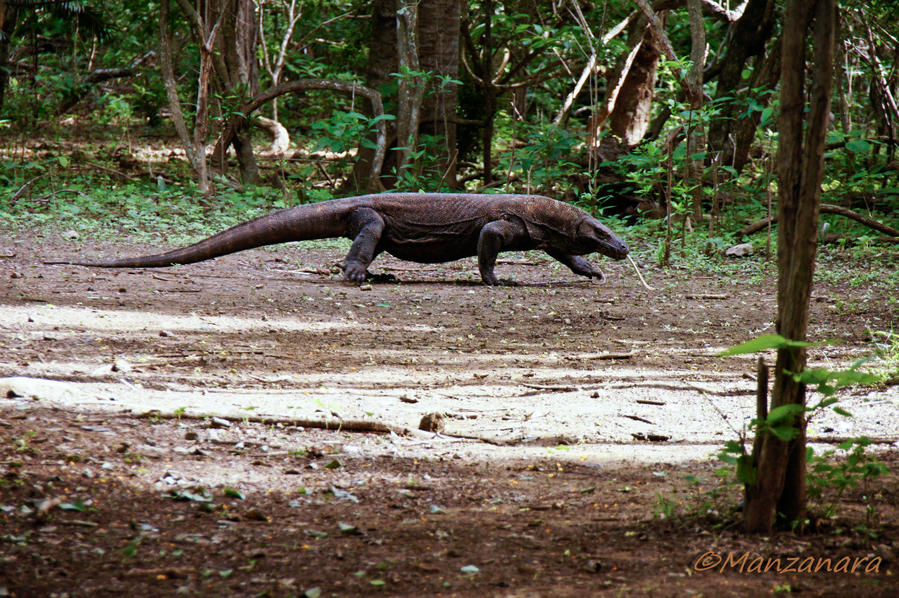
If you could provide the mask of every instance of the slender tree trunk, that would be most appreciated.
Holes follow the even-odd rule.
[[[632,147],[641,141],[649,126],[655,86],[658,74],[658,65],[662,50],[656,37],[647,24],[646,18],[642,14],[632,22],[629,32],[629,43],[633,47],[639,43],[639,48],[633,58],[623,82],[618,90],[614,106],[609,117],[610,132],[622,139],[626,146]],[[663,23],[667,16],[664,12],[660,17]]]
[[[366,86],[373,89],[382,90],[390,81],[392,73],[397,71],[398,67],[396,20],[397,0],[374,0],[372,4],[371,27],[368,38],[368,61],[365,74]],[[381,172],[376,173],[374,180],[370,179],[375,152],[374,148],[363,145],[359,149],[351,178],[356,192],[377,190],[382,188]],[[386,121],[388,142],[396,136],[396,121]],[[386,156],[385,165],[391,161],[393,156]],[[369,141],[374,141],[374,133],[369,135]],[[372,114],[370,108],[367,113]]]
[[[733,154],[724,156],[718,155],[720,159],[731,164],[739,173],[749,160],[749,156],[762,115],[762,110],[768,106],[773,93],[762,93],[757,95],[755,99],[760,109],[739,118],[731,125],[734,142]],[[780,61],[782,41],[779,37],[772,45],[773,46],[764,58],[760,57],[755,66],[749,85],[749,89],[775,90],[780,77],[781,65]]]
[[[823,172],[823,159],[832,85],[834,36],[836,8],[833,0],[789,0],[784,19],[778,153],[778,303],[777,332],[790,340],[804,340],[807,334],[810,295],[815,263],[816,237]],[[785,522],[802,521],[805,516],[805,418],[801,414],[794,423],[799,433],[795,439],[786,442],[763,430],[757,434],[753,454],[758,454],[756,482],[747,485],[744,524],[747,531],[769,533],[774,526],[776,514],[780,514]],[[805,405],[805,386],[784,372],[800,372],[805,368],[806,354],[804,348],[779,349],[776,361],[771,410],[783,405]],[[811,15],[814,19],[813,62],[811,72],[810,102],[806,103],[806,42]]]
[[[240,96],[234,99],[239,104],[259,93],[259,72],[257,56],[258,34],[259,29],[252,0],[217,0],[216,10],[222,13],[223,23],[221,40],[217,47],[224,60],[225,71],[219,74],[216,87],[225,95],[235,95],[240,89]],[[237,158],[241,180],[248,185],[254,183],[258,177],[258,169],[250,138],[250,123],[244,122],[243,126],[238,130],[232,142]],[[212,164],[223,163],[223,157],[215,155]]]
[[[702,213],[703,186],[702,181],[704,158],[694,157],[701,151],[705,136],[703,123],[699,118],[703,105],[703,71],[705,63],[705,53],[706,40],[701,0],[687,0],[690,21],[691,39],[691,57],[692,65],[685,78],[685,87],[692,115],[692,121],[687,134],[687,157],[688,183],[693,185],[693,199],[692,206],[694,223],[701,223]]]
[[[194,140],[192,140],[185,121],[172,64],[172,44],[169,26],[170,7],[169,0],[160,0],[160,64],[174,127],[185,150],[188,160],[198,179],[198,186],[203,195],[208,194],[210,190],[206,173],[206,154],[198,152]]]
[[[739,90],[746,85],[741,83],[742,73],[749,58],[762,55],[775,21],[775,0],[749,0],[741,18],[730,26],[729,39],[724,52],[719,72],[715,97],[743,97],[746,93]],[[711,122],[709,129],[709,147],[719,155],[718,164],[730,164],[733,153],[733,144],[729,139],[733,124],[742,108],[739,103],[732,100],[720,104],[718,116]]]
[[[9,78],[9,67],[8,63],[11,38],[17,22],[17,8],[7,5],[5,0],[0,0],[0,110],[2,110],[5,96],[5,93]]]
[[[420,77],[408,78],[406,82],[413,84],[399,91],[397,100],[398,120],[387,122],[387,134],[390,139],[396,138],[395,146],[410,147],[403,142],[413,135],[416,146],[419,134],[437,134],[444,138],[447,149],[443,160],[444,178],[452,188],[455,182],[455,167],[457,86],[451,83],[436,90],[441,77],[458,78],[461,0],[422,0],[414,4],[406,0],[375,0],[372,4],[372,28],[368,39],[369,60],[366,70],[367,87],[381,90],[394,81],[402,60],[413,70],[423,70],[432,73],[433,78],[428,84],[429,96],[422,98],[424,90]],[[375,149],[362,146],[359,151],[352,178],[357,190],[370,190],[392,185],[395,181],[388,175],[380,175],[375,181],[369,180]],[[410,5],[417,6],[417,27],[411,32],[404,16],[409,14],[401,7]],[[396,169],[399,161],[408,159],[399,152],[391,152],[384,163],[384,171]],[[414,58],[408,46],[404,49],[398,48],[401,40],[410,41],[409,33],[414,33],[413,41],[417,50]],[[408,127],[410,117],[415,118],[418,124],[414,127]],[[400,36],[397,30],[398,18],[404,30]],[[398,131],[399,123],[406,123],[406,131]]]
[[[401,6],[396,15],[397,23],[397,41],[399,65],[397,130],[398,140],[397,175],[402,178],[404,169],[408,168],[410,157],[417,152],[422,102],[424,93],[424,82],[420,74],[418,42],[418,0],[401,0]]]
[[[484,0],[485,22],[484,34],[482,38],[483,52],[480,61],[482,68],[481,78],[486,84],[483,90],[485,94],[483,112],[482,147],[483,177],[482,181],[485,188],[493,183],[493,169],[492,146],[495,126],[494,121],[498,107],[497,95],[498,91],[492,83],[493,75],[492,69],[493,53],[492,22],[494,7],[492,0]]]
[[[451,188],[457,188],[456,176],[457,164],[456,110],[458,103],[458,84],[450,82],[442,83],[448,79],[459,80],[461,9],[461,0],[433,0],[422,4],[419,13],[419,43],[420,65],[423,70],[431,72],[434,76],[429,87],[431,92],[423,100],[420,133],[442,137],[444,150],[441,160],[445,184]]]

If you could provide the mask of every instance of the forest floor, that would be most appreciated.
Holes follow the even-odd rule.
[[[738,487],[715,473],[723,463],[712,456],[744,428],[754,411],[754,357],[718,358],[718,351],[773,330],[775,265],[708,271],[647,268],[652,291],[643,288],[626,264],[604,262],[606,283],[584,281],[538,253],[505,255],[497,271],[519,285],[492,289],[480,285],[475,260],[426,267],[381,257],[372,268],[395,275],[400,282],[347,286],[332,270],[347,246],[334,242],[256,250],[179,268],[104,270],[40,264],[40,258],[136,254],[150,249],[19,232],[0,239],[5,282],[0,293],[0,596],[255,596],[431,596],[739,596],[788,591],[817,596],[896,596],[899,589],[899,387],[853,390],[840,395],[852,418],[824,412],[810,423],[810,438],[819,453],[861,433],[870,437],[890,473],[841,494],[827,491],[812,513],[834,502],[838,515],[815,519],[806,533],[746,538],[738,530]],[[899,323],[899,305],[884,266],[892,257],[848,264],[842,255],[824,259],[812,302],[811,337],[840,341],[810,349],[812,364],[836,369],[872,352],[872,331],[893,331]],[[430,416],[440,432],[418,430],[420,420]]]

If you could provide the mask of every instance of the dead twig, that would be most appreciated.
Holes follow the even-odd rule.
[[[636,354],[633,352],[628,352],[626,353],[603,353],[591,355],[582,356],[581,358],[591,360],[611,360],[628,359],[632,358]]]

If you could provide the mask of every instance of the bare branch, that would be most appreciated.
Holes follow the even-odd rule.
[[[629,15],[606,33],[601,39],[601,45],[606,45],[626,28],[631,23],[638,13],[637,11],[632,11]]]
[[[615,83],[609,87],[604,102],[600,105],[595,114],[593,121],[594,129],[598,129],[601,124],[607,119],[614,109],[618,95],[626,79],[635,58],[643,43],[641,39],[632,49],[627,57]]]
[[[320,79],[300,79],[282,83],[259,94],[241,106],[240,112],[231,116],[216,145],[216,152],[228,147],[237,131],[253,112],[266,103],[284,94],[312,90],[329,90],[354,95],[361,95],[370,101],[377,128],[376,150],[371,162],[371,175],[369,179],[373,191],[376,187],[386,153],[387,139],[387,131],[381,94],[376,90],[350,82]]]
[[[667,58],[671,61],[679,61],[668,38],[663,25],[661,21],[646,0],[635,0],[635,1],[649,21],[654,35],[661,46]]]
[[[590,76],[595,70],[597,63],[597,56],[594,52],[589,58],[577,82],[572,90],[568,95],[559,111],[553,121],[553,124],[560,125],[565,119],[573,104],[575,99],[580,93]]]

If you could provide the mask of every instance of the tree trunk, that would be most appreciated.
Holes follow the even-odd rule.
[[[2,111],[4,101],[5,93],[9,78],[9,67],[8,63],[11,38],[17,22],[17,8],[7,5],[5,0],[0,0],[0,111]]]
[[[823,160],[832,86],[835,9],[834,0],[789,0],[784,17],[778,155],[778,302],[777,333],[791,340],[804,340],[807,332],[809,302],[815,263],[816,237],[823,172]],[[799,433],[792,441],[782,441],[763,429],[756,435],[753,453],[759,455],[755,482],[747,484],[744,523],[747,532],[771,533],[778,513],[785,523],[804,520],[806,507],[805,484],[805,416],[801,415],[793,422]],[[805,368],[806,352],[800,348],[778,349],[772,397],[771,409],[790,404],[805,405],[805,385],[795,381],[784,371],[799,372]],[[806,114],[806,40],[811,14],[815,15],[811,93]]]
[[[736,122],[731,124],[734,140],[733,156],[720,156],[724,160],[732,160],[732,165],[739,173],[748,161],[750,153],[762,115],[762,110],[767,107],[774,93],[762,93],[755,95],[755,99],[760,109],[738,118]],[[762,89],[766,92],[776,90],[781,68],[780,58],[782,41],[778,38],[764,58],[760,57],[755,66],[749,86],[750,89]]]
[[[197,176],[199,189],[205,195],[209,193],[205,153],[199,152],[187,128],[178,92],[177,84],[173,69],[172,46],[171,34],[169,26],[170,5],[168,0],[160,0],[160,65],[167,94],[172,121],[192,168]],[[198,95],[202,93],[204,82],[200,79]]]
[[[629,29],[629,42],[632,47],[641,44],[617,93],[614,106],[609,117],[610,131],[624,141],[625,145],[631,147],[640,142],[648,130],[661,50],[657,38],[649,27],[645,16],[641,15],[634,20]],[[668,14],[663,12],[660,16],[663,24]]]
[[[691,39],[691,57],[692,65],[685,78],[684,84],[691,110],[691,122],[687,132],[687,185],[693,184],[692,197],[693,222],[700,223],[702,218],[702,209],[703,189],[702,180],[704,160],[694,156],[704,150],[704,127],[697,117],[703,106],[703,72],[706,54],[705,50],[706,40],[701,0],[687,0],[690,21]]]
[[[459,66],[461,11],[461,0],[433,0],[422,4],[426,10],[419,10],[419,42],[420,64],[422,70],[429,71],[434,75],[430,88],[431,92],[424,99],[422,106],[421,134],[443,137],[444,151],[441,157],[444,183],[452,189],[457,187],[456,111],[458,102],[458,84],[450,82],[441,83],[450,79],[459,80]]]
[[[434,134],[443,136],[447,147],[443,161],[445,179],[452,187],[455,183],[455,170],[457,85],[451,84],[435,89],[442,77],[457,78],[459,65],[460,0],[422,0],[418,3],[416,37],[418,69],[432,73],[432,79],[428,84],[428,94],[419,104],[418,126],[413,130],[416,137],[422,134]],[[369,61],[366,70],[366,87],[382,90],[396,79],[393,74],[399,71],[400,63],[397,29],[398,9],[403,3],[393,0],[375,0],[372,4],[372,28],[368,39]],[[377,180],[369,180],[374,152],[373,148],[360,147],[352,177],[357,191],[370,190],[394,184],[395,180],[383,175]],[[397,138],[396,146],[404,146],[403,137],[408,137],[409,132],[400,135],[397,130],[397,123],[408,119],[401,117],[394,121],[387,121],[388,138]],[[407,110],[410,115],[416,98],[409,93],[405,102],[398,96],[399,111]],[[397,152],[388,156],[383,165],[386,172],[397,167],[399,156]]]
[[[418,42],[418,0],[401,0],[401,6],[396,15],[398,59],[399,65],[397,124],[397,176],[402,178],[404,169],[408,168],[410,157],[417,153],[421,110],[425,83],[420,73]]]
[[[751,92],[744,92],[739,89],[746,86],[742,82],[742,74],[747,61],[750,57],[762,55],[773,28],[775,20],[774,0],[749,0],[741,18],[730,26],[729,40],[723,54],[723,62],[717,65],[719,70],[715,99],[726,97],[739,98]],[[729,138],[739,112],[743,110],[739,103],[733,99],[719,105],[720,113],[709,125],[709,148],[718,154],[718,164],[731,164],[729,159],[733,154],[733,145]]]
[[[397,0],[374,0],[372,4],[371,28],[368,39],[369,56],[365,75],[366,87],[382,91],[391,79],[390,73],[396,72],[398,68],[398,61],[396,27]],[[372,162],[375,152],[374,148],[360,145],[351,178],[356,192],[379,190],[382,186],[379,171],[374,180],[369,179],[372,174]],[[388,141],[396,136],[396,121],[386,121]],[[369,140],[373,140],[374,134],[369,134]],[[372,111],[366,110],[367,114],[371,115]]]
[[[259,70],[257,57],[258,35],[259,29],[255,14],[255,8],[252,0],[215,0],[215,14],[223,12],[223,31],[217,48],[223,59],[224,72],[217,73],[217,87],[224,96],[234,95],[240,90],[240,95],[232,99],[239,105],[259,93]],[[234,137],[232,143],[236,153],[241,180],[246,184],[253,184],[258,179],[258,170],[250,138],[249,122],[244,122]],[[212,164],[220,166],[224,165],[224,155],[213,155]]]

